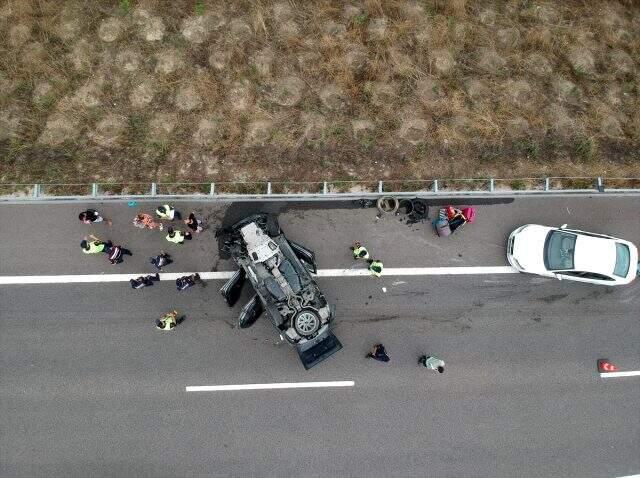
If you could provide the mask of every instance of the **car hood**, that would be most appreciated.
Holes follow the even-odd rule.
[[[544,248],[545,240],[548,234],[553,228],[544,226],[534,225],[527,225],[513,236],[513,249],[512,256],[526,272],[537,273],[548,273],[544,263]]]

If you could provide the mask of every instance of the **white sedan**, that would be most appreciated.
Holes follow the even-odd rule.
[[[512,267],[522,272],[557,278],[612,286],[630,283],[636,277],[638,254],[636,246],[627,241],[610,236],[568,229],[566,224],[558,228],[529,224],[515,229],[509,237],[507,247],[507,258]]]

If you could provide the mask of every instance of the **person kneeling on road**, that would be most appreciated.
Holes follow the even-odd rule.
[[[89,235],[84,237],[80,244],[82,248],[83,253],[88,254],[92,254],[104,252],[107,252],[111,249],[112,245],[111,241],[104,242],[99,239],[93,235]],[[87,240],[90,238],[92,241]]]
[[[175,310],[167,313],[160,318],[161,319],[156,320],[156,326],[159,330],[168,331],[173,329],[185,319],[182,317],[178,318],[178,312]]]
[[[141,276],[135,279],[130,279],[131,287],[134,289],[139,289],[143,288],[147,286],[152,286],[154,281],[159,281],[160,279],[159,274],[157,273],[154,275]]]
[[[170,226],[167,231],[168,233],[165,240],[178,244],[183,244],[185,239],[189,240],[193,239],[191,233],[187,232],[183,232],[180,230],[175,230]]]
[[[187,289],[199,283],[202,285],[201,279],[198,273],[187,276],[179,277],[181,278],[176,279],[176,286],[178,291],[182,291]]]
[[[422,355],[419,360],[418,363],[431,370],[437,371],[439,373],[444,373],[444,369],[445,363],[443,360],[433,356]]]
[[[79,214],[79,219],[82,223],[87,224],[99,223],[105,221],[110,225],[112,225],[112,221],[108,218],[106,219],[101,216],[99,212],[93,209],[87,209]]]
[[[353,247],[351,247],[352,252],[353,250],[353,255],[355,260],[360,259],[368,260],[370,256],[367,250],[359,241],[355,241]]]
[[[372,259],[374,260],[368,260],[369,266],[369,270],[372,274],[372,275],[376,277],[380,277],[382,275],[383,267],[383,263],[377,259]]]
[[[127,255],[132,256],[133,254],[129,250],[124,248],[120,245],[114,245],[104,250],[108,254],[108,258],[112,266],[123,262],[123,255]]]
[[[180,219],[181,217],[180,213],[171,206],[167,204],[160,206],[156,209],[156,213],[160,219],[164,219],[168,219],[166,220],[173,221],[175,217],[176,219]]]

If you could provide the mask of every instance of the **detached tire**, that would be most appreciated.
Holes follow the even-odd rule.
[[[393,214],[398,210],[399,206],[399,202],[395,197],[382,197],[377,200],[377,207],[381,214],[388,214],[390,213]]]

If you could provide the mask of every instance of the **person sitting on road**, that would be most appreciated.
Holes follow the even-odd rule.
[[[175,230],[170,226],[167,231],[168,233],[165,240],[178,244],[183,244],[185,239],[189,240],[193,239],[191,233],[187,232],[183,232],[180,230]]]
[[[93,209],[87,209],[79,214],[79,219],[82,223],[87,224],[99,223],[105,221],[110,225],[112,225],[112,221],[109,219],[105,219],[101,216],[99,212]]]
[[[383,344],[380,343],[373,346],[371,353],[366,355],[367,358],[371,358],[377,361],[385,362],[389,362],[390,359],[386,352],[385,348]]]
[[[178,291],[182,291],[187,289],[193,286],[197,283],[202,283],[199,273],[197,273],[190,275],[181,277],[176,280],[176,286]]]
[[[383,267],[383,263],[377,259],[372,259],[374,260],[368,260],[369,266],[369,270],[373,276],[378,277],[382,276]]]
[[[196,233],[201,233],[204,229],[202,220],[196,218],[195,213],[196,212],[191,212],[187,219],[184,220],[184,223],[191,229]]]
[[[123,255],[127,255],[132,256],[133,254],[129,250],[124,248],[120,245],[113,245],[104,251],[108,254],[108,258],[111,264],[114,265],[119,264],[123,262]]]
[[[178,318],[178,312],[175,310],[172,311],[167,313],[160,318],[161,319],[156,320],[156,328],[160,330],[167,331],[172,330],[185,319],[182,317]]]
[[[112,245],[111,241],[104,242],[98,239],[95,235],[90,235],[84,237],[80,244],[82,248],[83,253],[88,254],[93,254],[97,253],[106,252],[111,249]],[[89,242],[89,238],[94,239]]]
[[[152,263],[155,267],[161,271],[163,267],[172,263],[173,262],[170,258],[170,255],[166,253],[162,250],[159,254],[155,257],[150,258],[150,263]]]
[[[143,288],[147,286],[152,286],[154,281],[159,281],[160,279],[159,274],[157,273],[154,275],[141,276],[135,279],[130,279],[131,287],[134,289],[139,289]]]
[[[370,256],[367,250],[359,241],[355,241],[353,247],[350,248],[353,252],[354,259],[361,259],[368,260]]]
[[[436,371],[439,373],[444,373],[444,369],[445,363],[443,360],[433,356],[428,356],[424,355],[420,357],[418,362],[428,369]]]
[[[174,208],[167,204],[160,206],[156,209],[156,214],[162,219],[166,219],[172,222],[175,218],[180,220],[180,213],[174,209]]]

